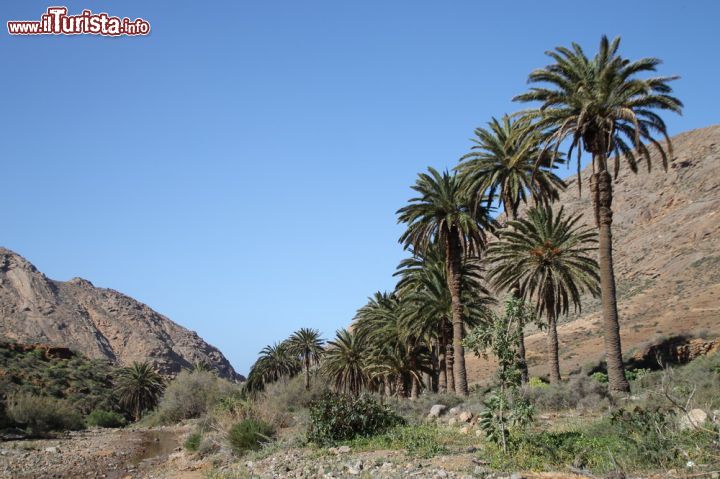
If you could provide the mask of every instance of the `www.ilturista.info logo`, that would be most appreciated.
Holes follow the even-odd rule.
[[[86,9],[80,15],[68,15],[67,7],[49,7],[46,13],[42,15],[40,21],[7,21],[9,35],[40,35],[44,34],[59,35],[66,35],[89,34],[108,36],[135,35],[148,35],[150,31],[150,23],[141,18],[133,19],[110,16],[106,13],[95,14]]]

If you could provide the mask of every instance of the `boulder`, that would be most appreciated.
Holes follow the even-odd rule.
[[[428,415],[428,418],[436,418],[441,416],[446,410],[447,408],[448,407],[442,404],[436,404],[432,406]]]
[[[685,430],[689,429],[696,428],[703,425],[707,421],[708,417],[707,413],[701,409],[692,409],[686,414],[681,415],[679,421],[678,425],[681,430]]]
[[[459,414],[458,418],[460,422],[462,422],[469,423],[473,418],[473,414],[468,411],[464,411]]]

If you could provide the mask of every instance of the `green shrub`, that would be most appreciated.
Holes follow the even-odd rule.
[[[387,406],[380,403],[370,395],[362,395],[357,398],[341,395],[328,395],[310,405],[310,425],[307,439],[321,445],[333,444],[338,441],[348,440],[360,436],[371,436],[382,432],[396,425],[404,424],[404,419],[393,411]]]
[[[94,410],[86,418],[86,424],[91,427],[114,428],[122,427],[126,425],[126,419],[120,414],[114,411]]]
[[[231,427],[228,433],[228,441],[236,454],[240,455],[248,451],[261,449],[262,445],[271,441],[274,434],[274,428],[270,425],[262,421],[253,419],[247,419],[237,423]]]
[[[159,422],[167,424],[174,423],[187,419],[202,417],[223,398],[235,394],[237,388],[227,381],[219,378],[209,371],[182,371],[167,387],[158,407],[158,416]]]
[[[528,382],[528,386],[532,388],[546,388],[548,387],[548,383],[543,380],[542,378],[538,377],[531,377]]]
[[[599,372],[594,372],[591,376],[593,379],[602,384],[607,384],[609,380],[607,374],[603,372],[597,371]]]
[[[199,448],[202,440],[202,436],[200,432],[195,432],[190,434],[184,443],[184,448],[191,452],[196,452]]]
[[[18,427],[26,428],[31,434],[38,435],[51,431],[74,430],[82,429],[84,425],[80,413],[66,401],[46,396],[40,396],[23,393],[18,393],[9,398],[7,408],[7,414],[10,420]]]

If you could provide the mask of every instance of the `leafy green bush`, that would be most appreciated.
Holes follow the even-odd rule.
[[[387,406],[380,403],[370,395],[362,395],[358,398],[342,395],[327,395],[310,405],[310,425],[307,439],[321,445],[333,444],[338,441],[348,440],[360,436],[371,436],[382,432],[396,425],[404,424],[404,419],[393,411]]]
[[[606,373],[598,371],[599,372],[594,372],[591,376],[593,379],[602,384],[607,384],[608,382],[608,376]]]
[[[195,432],[190,434],[184,443],[185,449],[191,452],[196,452],[199,448],[202,440],[202,436],[200,432]]]
[[[223,398],[232,395],[236,392],[237,387],[207,371],[198,370],[193,372],[183,371],[168,385],[158,407],[157,414],[160,422],[165,424],[174,423],[184,420],[203,416]]]
[[[548,383],[542,380],[542,378],[536,377],[531,377],[528,382],[528,386],[532,388],[546,388],[548,387]]]
[[[86,418],[86,424],[91,427],[116,428],[126,426],[126,419],[120,414],[114,411],[94,410]]]
[[[18,427],[26,428],[31,434],[38,435],[51,431],[78,430],[83,428],[84,424],[80,413],[66,401],[46,396],[41,396],[23,393],[18,393],[8,399],[7,412],[8,417]]]
[[[251,419],[247,419],[237,423],[231,427],[228,433],[228,440],[234,452],[239,455],[252,450],[257,450],[261,448],[263,444],[270,442],[275,433],[274,428],[269,424],[259,420]]]

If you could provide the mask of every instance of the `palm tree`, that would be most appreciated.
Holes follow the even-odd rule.
[[[552,383],[561,381],[558,350],[557,321],[560,314],[567,314],[571,305],[578,311],[581,307],[580,297],[586,291],[597,297],[599,290],[598,263],[588,255],[596,248],[597,239],[595,231],[581,224],[581,216],[567,217],[561,207],[556,215],[549,206],[530,208],[527,217],[512,221],[499,232],[499,240],[489,245],[487,259],[494,265],[488,277],[498,288],[507,288],[513,285],[518,285],[520,295],[524,300],[533,301],[539,314],[545,315],[547,321],[550,358],[550,375]]]
[[[368,377],[366,373],[367,351],[365,338],[361,335],[357,334],[346,329],[336,331],[336,338],[328,342],[328,346],[325,351],[321,368],[322,373],[330,380],[334,388],[338,391],[351,394],[357,396],[368,383]]]
[[[431,248],[423,255],[416,255],[401,261],[395,274],[401,278],[397,285],[398,294],[405,299],[405,327],[410,335],[426,338],[428,344],[435,343],[438,360],[438,392],[454,391],[454,356],[450,339],[452,324],[452,300],[447,280],[447,270],[442,252],[437,248]],[[476,325],[489,314],[489,306],[495,302],[484,285],[483,270],[479,262],[473,259],[466,259],[462,265],[462,300],[464,311],[465,328],[471,328]]]
[[[364,337],[367,343],[367,358],[366,369],[370,377],[384,383],[386,392],[390,392],[394,386],[397,397],[405,397],[407,389],[405,385],[410,384],[410,398],[414,400],[418,397],[422,380],[422,374],[431,370],[430,352],[423,335],[418,333],[417,329],[407,327],[407,303],[396,293],[377,293],[357,312],[353,326],[356,332]]]
[[[277,381],[282,378],[287,378],[297,375],[301,368],[298,357],[289,351],[289,345],[287,341],[266,346],[260,351],[258,360],[254,363],[248,376],[248,388],[253,391],[258,391],[263,389],[266,384]]]
[[[157,373],[149,362],[133,362],[131,366],[123,368],[119,371],[117,383],[115,391],[119,398],[120,405],[133,416],[135,422],[140,419],[144,411],[153,409],[157,405],[164,390],[164,383],[162,377]]]
[[[456,169],[465,179],[469,196],[477,201],[485,201],[489,207],[496,199],[501,203],[507,220],[517,220],[518,208],[531,197],[536,204],[557,200],[559,191],[565,189],[565,183],[552,171],[553,161],[550,154],[541,154],[542,144],[539,132],[525,119],[513,120],[506,114],[501,120],[494,118],[488,123],[488,128],[476,128],[473,150],[462,157]],[[525,356],[524,334],[521,327],[519,332],[520,338],[518,350],[522,383],[526,383],[529,378]],[[554,162],[561,163],[562,158],[555,158]]]
[[[465,366],[464,349],[462,344],[464,321],[462,298],[462,268],[463,258],[479,255],[486,242],[485,229],[491,222],[484,207],[471,207],[462,184],[455,174],[451,175],[446,171],[441,173],[430,167],[427,173],[420,174],[416,184],[412,187],[420,196],[411,199],[408,205],[398,210],[399,222],[407,223],[407,229],[400,238],[400,242],[417,253],[424,254],[435,244],[443,249],[447,271],[447,281],[451,296],[452,323],[453,327],[454,371],[456,392],[462,395],[468,395],[467,375]]]
[[[323,346],[324,340],[322,339],[318,330],[309,328],[302,328],[292,334],[288,340],[288,351],[292,354],[298,355],[301,359],[305,374],[305,388],[310,389],[310,368],[312,364],[317,364],[323,352]]]
[[[661,77],[639,78],[638,74],[653,73],[662,60],[647,57],[633,62],[618,55],[620,37],[610,41],[603,35],[597,55],[589,59],[578,44],[573,43],[572,48],[560,47],[545,53],[555,62],[531,73],[528,78],[529,83],[545,83],[547,87],[534,87],[528,92],[516,97],[516,101],[542,103],[539,107],[525,112],[525,118],[546,134],[547,142],[557,150],[565,139],[569,140],[568,159],[577,150],[577,165],[578,185],[581,186],[580,161],[582,149],[592,155],[592,172],[590,186],[596,223],[599,230],[598,256],[600,268],[605,344],[610,390],[629,392],[629,384],[624,374],[612,253],[612,180],[610,174],[610,155],[614,153],[613,166],[615,178],[618,174],[622,155],[632,172],[637,172],[638,163],[645,160],[649,171],[651,165],[649,148],[641,141],[654,145],[662,159],[663,168],[667,169],[668,155],[672,156],[672,147],[664,120],[658,115],[657,110],[666,110],[681,113],[682,103],[673,96],[669,82],[678,77]],[[660,135],[667,141],[664,146],[654,137]]]

